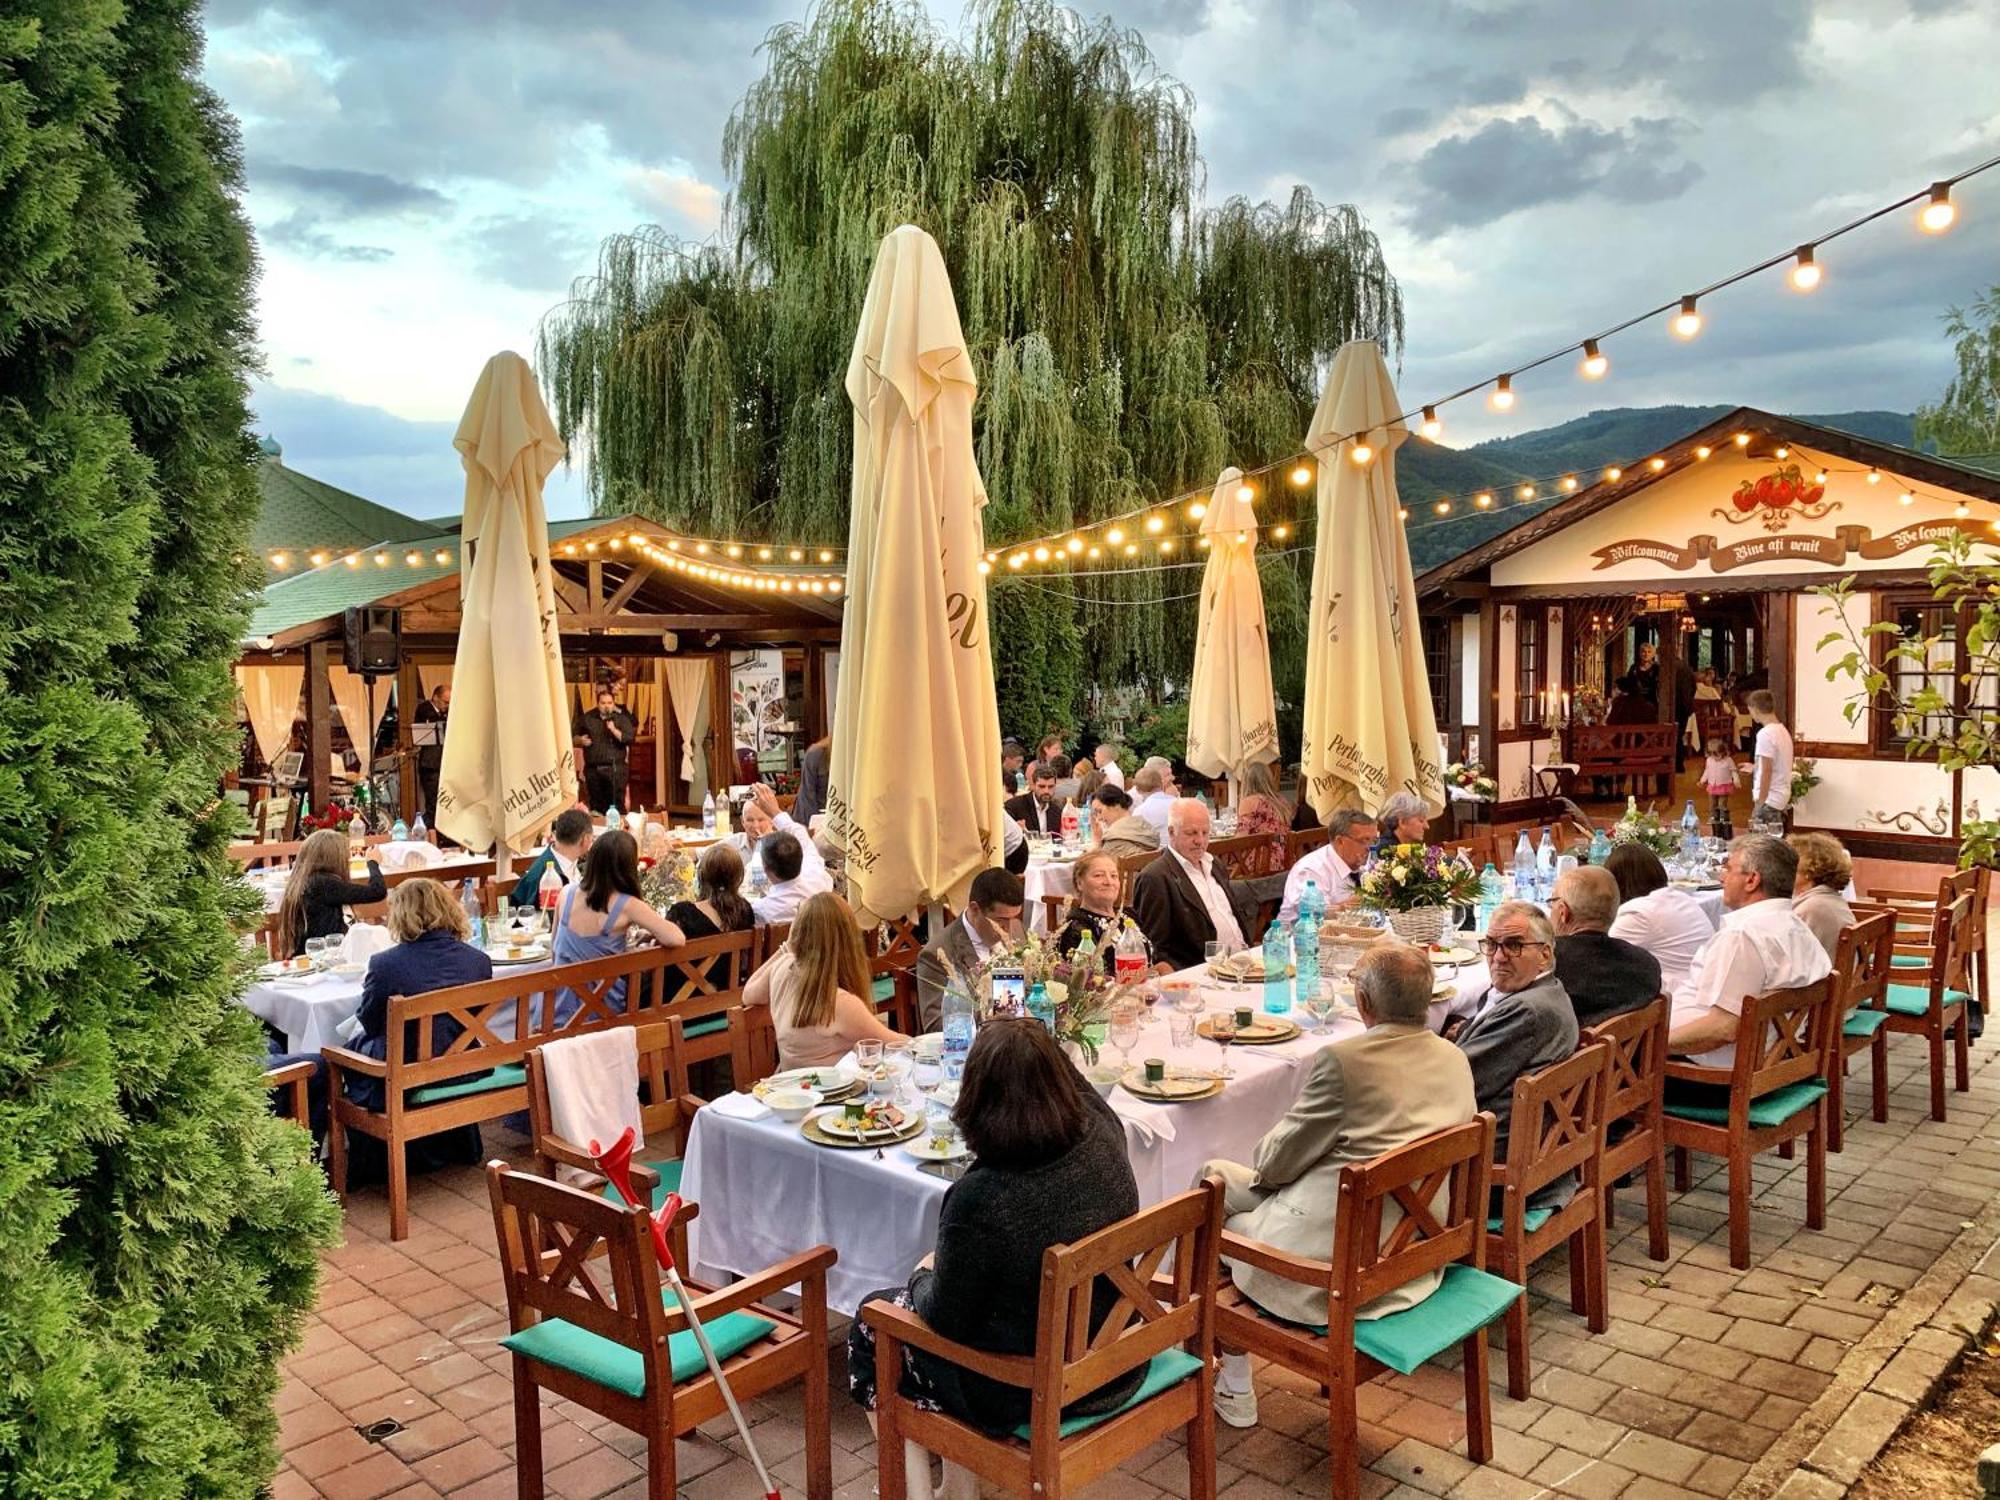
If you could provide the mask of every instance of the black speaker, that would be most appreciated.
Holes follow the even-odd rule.
[[[400,610],[390,607],[356,606],[345,609],[343,621],[344,664],[350,672],[371,676],[394,674],[400,665]]]

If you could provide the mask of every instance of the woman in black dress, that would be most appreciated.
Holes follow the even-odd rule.
[[[288,958],[303,954],[308,938],[343,937],[347,931],[346,906],[385,901],[388,891],[377,862],[372,857],[366,861],[367,879],[359,882],[348,878],[349,838],[345,831],[324,828],[308,836],[294,861],[277,914],[272,946],[273,957]]]
[[[696,899],[674,902],[665,916],[679,927],[689,941],[752,929],[755,920],[752,906],[740,893],[745,871],[742,857],[730,843],[718,842],[705,849],[696,868]],[[723,988],[730,988],[729,959],[726,955],[712,965],[711,982]]]
[[[1080,856],[1071,867],[1075,900],[1067,920],[1057,937],[1058,951],[1067,958],[1087,935],[1107,973],[1114,969],[1114,945],[1123,920],[1117,904],[1121,883],[1117,857],[1101,849]]]

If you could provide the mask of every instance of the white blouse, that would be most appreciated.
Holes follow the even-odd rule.
[[[1687,892],[1668,886],[1622,904],[1608,933],[1651,952],[1659,961],[1664,989],[1670,994],[1678,990],[1690,970],[1696,953],[1715,936],[1717,930],[1699,903]]]

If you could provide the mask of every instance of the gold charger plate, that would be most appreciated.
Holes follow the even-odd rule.
[[[1247,1028],[1239,1027],[1234,1038],[1235,1045],[1272,1045],[1290,1040],[1301,1034],[1300,1027],[1288,1019],[1264,1016]],[[1210,1023],[1206,1018],[1197,1023],[1196,1031],[1203,1039],[1213,1041]]]
[[[818,1145],[839,1149],[877,1148],[914,1139],[928,1130],[928,1121],[921,1115],[910,1116],[899,1129],[873,1131],[862,1137],[827,1131],[824,1127],[825,1120],[841,1118],[837,1111],[830,1115],[824,1113],[810,1114],[801,1122],[801,1132],[808,1141]]]
[[[1224,1090],[1224,1081],[1216,1078],[1177,1078],[1170,1075],[1158,1085],[1148,1083],[1141,1070],[1133,1070],[1120,1079],[1120,1086],[1136,1097],[1151,1102],[1174,1103],[1192,1102],[1217,1096]]]

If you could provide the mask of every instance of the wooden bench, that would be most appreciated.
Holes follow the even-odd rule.
[[[1677,726],[1661,724],[1574,725],[1569,732],[1567,748],[1569,760],[1577,766],[1576,777],[1579,782],[1587,778],[1660,777],[1662,791],[1670,789],[1676,770]]]
[[[544,1042],[618,1025],[712,1019],[717,1054],[727,1054],[726,1011],[741,995],[709,986],[706,968],[717,955],[748,950],[750,934],[736,934],[693,942],[671,952],[652,947],[585,963],[521,972],[423,994],[391,996],[386,1034],[404,1041],[382,1061],[344,1047],[327,1047],[330,1166],[335,1194],[345,1201],[349,1128],[383,1142],[387,1157],[392,1240],[408,1237],[406,1146],[412,1141],[527,1110],[526,1051]],[[347,1074],[376,1078],[383,1083],[383,1107],[370,1110],[346,1095]],[[462,1029],[441,1051],[435,1047],[434,1022],[452,1020]],[[555,1023],[558,994],[568,989],[580,1006],[562,1025]],[[613,989],[622,980],[626,986],[622,1011],[613,1007]]]

